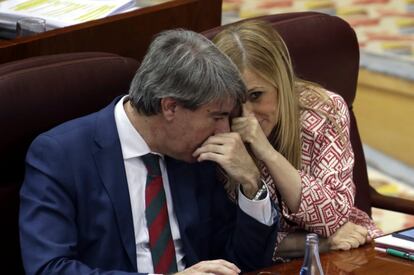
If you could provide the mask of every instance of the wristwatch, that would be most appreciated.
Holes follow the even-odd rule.
[[[267,186],[264,180],[262,179],[261,178],[262,185],[260,189],[259,189],[255,195],[252,200],[255,201],[261,200],[265,198],[267,195]]]

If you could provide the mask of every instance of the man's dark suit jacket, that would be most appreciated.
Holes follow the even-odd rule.
[[[124,274],[137,272],[136,252],[134,232],[129,194],[120,143],[115,123],[114,106],[119,98],[99,112],[65,123],[37,137],[32,144],[27,154],[25,179],[21,190],[20,229],[22,254],[25,270],[29,274]],[[237,264],[241,269],[248,270],[270,265],[276,236],[276,225],[269,227],[262,224],[253,219],[228,200],[222,185],[216,181],[215,164],[208,162],[191,164],[166,157],[166,162],[173,202],[185,253],[185,263],[190,266],[202,260],[224,258]]]

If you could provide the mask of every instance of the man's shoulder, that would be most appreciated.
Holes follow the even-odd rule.
[[[110,119],[114,120],[114,114],[113,116],[114,106],[113,102],[102,109],[92,113],[86,114],[82,116],[75,118],[69,120],[60,124],[45,132],[41,135],[45,135],[57,138],[60,137],[68,137],[72,135],[85,135],[92,134],[97,126],[96,123],[100,120],[104,120],[103,123],[108,123]],[[105,125],[108,127],[110,125]]]
[[[42,140],[47,142],[47,140],[56,142],[67,148],[76,148],[82,146],[82,144],[90,144],[92,140],[96,139],[97,132],[108,131],[113,123],[112,128],[116,128],[114,120],[114,105],[113,103],[98,111],[75,118],[62,123],[45,132],[44,132],[37,136],[32,145],[37,143],[37,141]],[[105,129],[98,130],[103,127]]]
[[[93,113],[84,116],[67,121],[39,135],[38,138],[46,137],[51,138],[55,140],[65,141],[76,139],[82,139],[93,134],[93,130],[96,120],[98,116],[98,113]]]

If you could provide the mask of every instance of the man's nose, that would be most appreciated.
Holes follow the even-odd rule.
[[[215,130],[215,134],[224,133],[230,132],[230,119],[221,119],[221,120],[217,122],[216,128]]]

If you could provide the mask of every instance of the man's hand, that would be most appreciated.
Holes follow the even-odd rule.
[[[351,222],[347,222],[342,226],[332,235],[328,238],[328,242],[330,246],[330,249],[335,250],[349,250],[352,248],[356,248],[370,241],[367,229],[361,226],[355,224]]]
[[[224,275],[237,275],[242,271],[235,265],[227,261],[219,259],[220,260],[203,261],[196,264],[180,272],[174,274],[179,275],[185,275],[200,274],[200,275],[204,274],[209,275],[213,274]]]
[[[226,172],[231,178],[242,185],[243,191],[247,198],[252,198],[258,189],[258,182],[260,178],[260,172],[248,152],[239,134],[237,133],[221,133],[210,137],[204,142],[202,146],[195,151],[193,155],[199,161],[209,160],[218,163]]]

